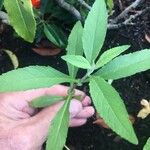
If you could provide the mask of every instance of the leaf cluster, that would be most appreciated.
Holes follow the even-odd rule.
[[[79,20],[76,24],[75,24],[69,36],[68,40],[68,44],[66,48],[67,52],[66,56],[62,56],[62,59],[66,61],[68,66],[69,75],[60,72],[51,67],[33,66],[28,67],[8,72],[0,76],[0,92],[12,91],[25,90],[35,88],[48,87],[57,84],[67,82],[71,84],[70,89],[68,92],[68,96],[61,98],[56,96],[46,97],[42,97],[36,100],[33,100],[30,105],[34,107],[44,107],[60,100],[66,100],[63,106],[56,115],[50,128],[47,143],[47,150],[61,150],[65,144],[68,129],[69,115],[68,106],[69,108],[70,101],[74,95],[74,88],[79,85],[81,85],[85,82],[89,81],[90,94],[95,107],[97,111],[104,120],[112,130],[118,134],[123,138],[134,144],[138,144],[138,141],[131,123],[128,118],[128,114],[122,99],[121,98],[118,93],[107,81],[111,79],[114,80],[130,76],[136,73],[150,69],[150,49],[141,50],[137,52],[119,56],[131,46],[125,45],[112,48],[106,51],[99,56],[101,50],[104,43],[107,30],[107,21],[108,15],[106,5],[104,0],[96,0],[93,5],[85,21],[84,28]],[[79,68],[87,70],[87,73],[80,79],[76,79],[77,71],[78,73]],[[53,42],[57,43],[61,43],[62,41],[56,38]],[[44,29],[51,28],[49,25]],[[56,33],[51,29],[54,34]]]
[[[54,0],[40,0],[41,3],[39,8],[32,6],[31,0],[16,0],[12,1],[8,0],[0,0],[0,9],[4,11],[3,6],[4,6],[9,18],[8,22],[10,22],[10,25],[15,29],[16,35],[21,37],[25,40],[32,43],[35,39],[35,42],[39,42],[42,38],[46,38],[55,46],[61,48],[66,48],[67,44],[67,40],[68,32],[67,32],[77,20],[71,12],[70,14],[71,10],[67,12],[63,7],[63,1],[61,6]],[[64,2],[67,3],[70,7],[74,7],[80,14],[83,21],[85,20],[89,11],[88,8],[84,7],[79,1],[73,0],[65,0]],[[111,12],[113,8],[113,1],[111,0],[106,0],[108,10],[111,14]],[[90,1],[85,1],[89,7],[93,4],[94,0]]]

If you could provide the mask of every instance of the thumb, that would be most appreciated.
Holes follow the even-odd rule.
[[[48,132],[51,122],[55,116],[56,114],[63,105],[63,101],[50,106],[43,109],[37,114],[34,116],[30,118],[29,117],[28,124],[30,124],[32,127],[30,131],[34,134],[35,138],[36,136],[36,141],[37,143],[42,145],[45,142],[48,135]]]
[[[56,104],[50,106],[43,109],[37,114],[34,116],[30,118],[29,118],[28,122],[31,122],[28,124],[32,125],[33,128],[31,128],[31,133],[33,133],[36,138],[36,142],[40,143],[42,145],[45,141],[47,137],[49,128],[51,123],[51,122],[61,107],[63,106],[64,102],[65,101],[60,101],[62,102],[54,103]],[[80,102],[77,100],[73,99],[70,104],[69,113],[70,111],[70,117],[72,118],[78,114],[83,108],[81,102]],[[80,121],[76,120],[76,124],[77,124],[76,126],[81,124]]]

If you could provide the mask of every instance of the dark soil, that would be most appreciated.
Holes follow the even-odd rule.
[[[89,119],[86,125],[76,128],[69,129],[69,133],[67,143],[68,147],[72,150],[142,150],[143,146],[150,135],[150,116],[143,120],[137,118],[136,116],[141,107],[140,103],[141,99],[145,99],[150,100],[150,71],[145,71],[147,72],[140,73],[128,78],[118,80],[113,82],[114,86],[120,94],[124,101],[126,105],[128,112],[134,116],[136,120],[134,124],[134,127],[139,140],[139,144],[140,145],[136,146],[122,139],[110,130],[109,129],[105,129],[99,126],[92,123],[94,121],[94,117]],[[17,39],[13,37],[13,32],[10,27],[6,27],[5,31],[2,32],[0,36],[0,49],[8,49],[14,52],[17,56],[19,60],[19,67],[22,67],[32,65],[49,65],[63,72],[67,73],[67,69],[66,65],[60,58],[66,51],[62,51],[59,55],[55,56],[44,57],[40,56],[32,51],[31,48],[34,46],[26,42],[21,39]],[[145,33],[149,32],[150,23],[148,19],[149,14],[145,14],[144,16],[140,17],[135,20],[136,24],[135,26],[124,27],[118,30],[108,31],[108,33],[105,44],[104,49],[119,45],[128,44],[132,45],[130,49],[126,53],[141,50],[139,49],[150,48],[150,44],[144,39]],[[7,55],[0,51],[0,74],[8,71],[12,69],[12,65]],[[150,6],[148,1],[145,1],[145,3],[142,7]],[[80,76],[82,75],[82,71],[79,75]]]

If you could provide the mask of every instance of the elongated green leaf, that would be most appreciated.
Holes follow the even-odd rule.
[[[49,87],[56,84],[66,82],[73,82],[74,80],[70,77],[54,69],[55,68],[40,66],[29,66],[31,67],[27,67],[11,71],[8,72],[1,75],[0,78],[0,92],[16,91],[23,90],[33,89],[34,88]]]
[[[140,72],[150,69],[150,49],[147,49],[143,50],[136,52],[125,55],[120,56],[116,58],[104,66],[104,67],[94,74],[94,75],[98,75],[105,79],[117,79],[129,76],[134,74]]]
[[[61,29],[54,25],[47,24],[49,25],[44,25],[44,32],[47,38],[54,44],[59,47],[64,48],[65,48],[66,44],[66,37],[62,31],[61,30]]]
[[[96,108],[96,109],[100,115],[105,121],[108,126],[114,131],[122,137],[134,144],[137,144],[138,142],[131,123],[128,118],[128,114],[124,105],[119,95],[116,90],[103,79],[99,77],[92,77],[90,80],[90,93],[94,104]]]
[[[64,105],[59,111],[56,115],[52,122],[49,133],[48,139],[46,143],[46,150],[62,150],[64,145],[65,145],[65,140],[66,142],[67,135],[69,124],[69,108],[70,100],[66,100],[65,104]]]
[[[33,13],[31,1],[29,0],[4,0],[4,5],[9,17],[10,22],[13,27],[18,34],[20,36],[24,39],[29,42],[33,42],[35,35],[36,28],[36,24]]]
[[[64,99],[65,98],[61,96],[47,95],[46,96],[42,96],[32,100],[29,104],[30,106],[36,108],[40,108],[48,106],[53,104]]]
[[[81,68],[86,69],[90,69],[91,67],[90,63],[82,56],[78,55],[64,55],[66,56],[62,56],[62,59],[75,66]]]
[[[102,67],[102,66],[106,64],[113,59],[122,53],[130,47],[129,45],[123,45],[125,46],[120,46],[112,48],[104,52],[100,57],[96,64],[96,68]]]
[[[149,138],[146,143],[143,149],[144,150],[150,150],[150,138]]]
[[[93,62],[96,58],[102,47],[104,42],[107,28],[107,12],[106,5],[104,0],[96,0],[91,10],[88,15],[87,19],[86,19],[84,28],[83,33],[83,39],[82,37],[83,42],[83,46],[84,52],[86,56],[87,60],[89,60],[90,63],[94,63]]]
[[[70,36],[69,34],[68,44],[66,49],[67,51],[67,55],[83,55],[83,51],[82,38],[83,28],[80,21],[78,21],[74,26],[72,30]],[[69,74],[73,77],[75,78],[78,70],[78,68],[74,66],[69,63],[67,63],[69,71]]]

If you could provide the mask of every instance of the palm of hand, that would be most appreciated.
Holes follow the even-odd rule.
[[[9,150],[13,149],[18,150],[24,149],[25,150],[37,150],[41,149],[42,145],[46,139],[49,126],[50,123],[59,109],[63,104],[63,102],[60,102],[48,107],[43,109],[39,113],[35,114],[36,110],[30,107],[29,108],[28,102],[37,97],[50,94],[63,96],[67,94],[68,87],[58,85],[51,88],[39,89],[35,90],[31,90],[23,92],[8,93],[4,93],[0,94],[0,129],[0,147],[4,150]],[[90,103],[90,99],[86,96],[82,102],[82,103],[76,100],[71,101],[70,112],[71,119],[70,122],[70,126],[79,126],[85,123],[88,117],[92,116],[94,112],[94,111],[93,107],[87,105],[91,104]],[[84,95],[84,93],[80,91],[76,91],[77,96],[78,95]]]

